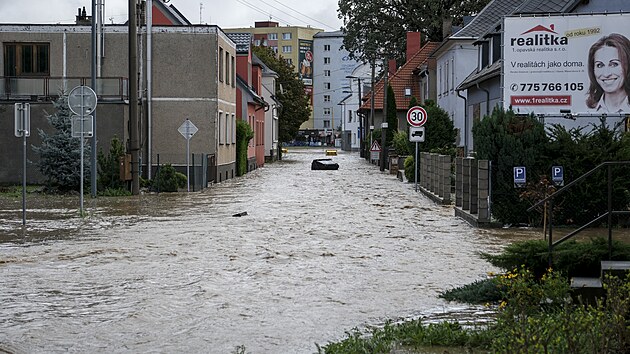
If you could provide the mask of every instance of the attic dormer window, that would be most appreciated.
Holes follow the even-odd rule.
[[[484,68],[489,65],[490,55],[490,45],[488,41],[484,41],[481,45],[481,58],[480,65],[481,63],[481,68]]]

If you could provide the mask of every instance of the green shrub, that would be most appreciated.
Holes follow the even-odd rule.
[[[254,133],[252,129],[249,124],[241,119],[237,119],[236,126],[236,166],[237,176],[241,176],[247,173],[247,161],[248,145],[250,140],[254,137]]]
[[[395,131],[393,139],[393,145],[396,152],[399,156],[404,156],[413,154],[409,147],[409,139],[407,131]]]
[[[568,241],[555,247],[553,254],[553,269],[567,276],[597,276],[599,272],[601,259],[608,259],[608,244],[606,239],[600,238],[594,238],[588,242]],[[500,255],[492,255],[485,253],[481,253],[481,257],[497,267],[507,270],[518,268],[523,266],[538,277],[543,276],[549,267],[548,258],[548,241],[542,240],[531,240],[510,244]],[[614,240],[613,245],[613,260],[630,260],[630,245]]]
[[[411,156],[407,156],[404,162],[404,170],[405,176],[409,182],[415,183],[415,175],[414,171],[415,165],[415,157],[410,155]]]
[[[558,273],[549,271],[543,275],[540,281],[528,269],[520,268],[501,276],[498,281],[505,287],[504,295],[505,301],[501,302],[496,324],[492,329],[494,336],[492,343],[492,351],[498,353],[626,353],[630,345],[630,328],[626,323],[630,315],[630,274],[626,279],[612,278],[605,278],[606,296],[594,306],[571,302],[570,298],[571,291],[567,280]]]
[[[159,170],[153,183],[153,187],[157,190],[161,192],[177,192],[179,188],[184,188],[187,184],[187,177],[183,174],[176,171],[170,164],[166,164],[162,166],[161,165]]]
[[[487,278],[489,279],[478,280],[470,284],[469,284],[442,292],[439,297],[449,301],[455,301],[473,304],[483,304],[495,302],[501,299],[502,294],[501,289],[494,278]]]
[[[521,190],[514,188],[513,171],[514,166],[525,166],[528,172],[527,176],[528,180],[537,180],[536,172],[551,168],[544,156],[545,147],[547,139],[543,124],[532,116],[517,116],[512,110],[506,111],[496,107],[491,116],[475,123],[473,127],[474,144],[477,158],[492,161],[492,216],[504,223],[529,223],[527,208],[531,205],[520,197]]]
[[[97,183],[99,194],[108,195],[114,190],[126,189],[125,182],[120,180],[120,158],[125,155],[125,149],[122,142],[115,136],[111,141],[110,149],[107,155],[104,154],[102,148],[98,153],[97,157],[98,167],[98,179]],[[113,192],[116,194],[119,192]]]

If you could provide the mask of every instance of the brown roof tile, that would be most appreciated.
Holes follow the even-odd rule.
[[[417,79],[413,73],[416,68],[423,64],[434,50],[438,47],[439,43],[435,42],[428,42],[392,75],[390,75],[388,83],[394,91],[396,102],[397,110],[407,110],[411,97],[405,96],[405,88],[411,88],[411,93],[414,98],[419,99],[420,95],[420,90]],[[383,78],[376,83],[374,94],[375,98],[374,103],[375,110],[383,110],[383,87],[384,85]],[[369,92],[364,98],[364,103],[361,108],[363,110],[370,110],[371,96]]]

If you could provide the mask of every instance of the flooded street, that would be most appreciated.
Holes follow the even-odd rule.
[[[454,216],[452,208],[439,206],[414,190],[414,184],[399,182],[395,177],[360,159],[357,153],[344,153],[332,158],[341,165],[337,171],[310,171],[311,160],[323,157],[324,149],[290,149],[284,161],[270,164],[244,177],[233,179],[197,193],[160,194],[135,197],[86,199],[87,218],[78,218],[78,197],[27,197],[27,228],[22,230],[21,198],[0,200],[0,350],[19,353],[86,352],[233,353],[237,346],[245,346],[247,353],[314,353],[320,345],[345,337],[344,331],[402,317],[437,316],[467,307],[437,299],[439,292],[483,278],[487,271],[496,270],[476,255],[480,251],[496,252],[515,239],[535,238],[531,232],[513,235],[505,230],[477,230]],[[246,216],[232,218],[232,214],[247,212]]]

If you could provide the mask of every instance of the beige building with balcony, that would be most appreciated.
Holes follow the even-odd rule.
[[[188,118],[200,129],[190,141],[190,152],[207,156],[207,182],[222,181],[235,176],[235,116],[236,112],[235,67],[235,45],[218,26],[154,26],[152,33],[152,58],[147,58],[147,35],[143,28],[139,30],[140,35],[138,55],[139,109],[139,126],[143,176],[147,175],[149,161],[155,170],[158,154],[161,164],[168,163],[180,168],[186,166],[186,141],[176,129]],[[79,85],[90,85],[91,51],[91,27],[82,25],[0,25],[0,46],[4,49],[0,60],[0,119],[3,123],[0,131],[0,183],[15,183],[21,180],[22,166],[19,141],[13,133],[13,105],[18,102],[29,102],[31,107],[31,132],[28,142],[28,147],[42,145],[36,130],[52,131],[45,114],[54,112],[51,100]],[[103,48],[96,87],[98,98],[96,117],[97,149],[107,152],[112,138],[116,136],[124,142],[128,141],[128,27],[120,25],[103,26],[102,37]],[[31,163],[27,173],[28,183],[41,183],[44,179]],[[29,161],[38,161],[38,156],[29,148],[27,153]],[[146,97],[150,86],[151,97]]]

